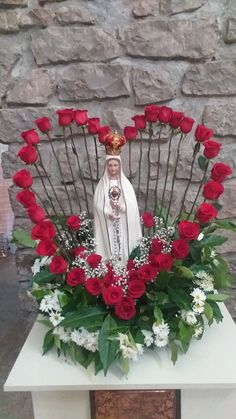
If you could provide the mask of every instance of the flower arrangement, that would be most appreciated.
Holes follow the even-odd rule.
[[[43,317],[40,321],[48,327],[43,344],[43,354],[55,347],[58,353],[87,368],[91,363],[95,363],[95,374],[102,370],[106,373],[115,360],[119,361],[122,371],[127,375],[130,360],[138,360],[146,348],[160,351],[164,346],[169,348],[172,361],[176,362],[178,355],[187,351],[192,340],[202,338],[205,326],[223,320],[219,304],[227,298],[226,294],[218,291],[230,286],[229,265],[215,250],[228,239],[214,232],[219,229],[236,231],[236,225],[230,221],[217,217],[221,207],[218,199],[224,191],[223,181],[233,172],[224,162],[211,162],[219,153],[222,144],[212,139],[213,131],[204,125],[198,125],[194,131],[194,145],[189,177],[178,214],[171,216],[171,205],[182,142],[193,129],[194,120],[165,106],[148,105],[144,113],[133,117],[134,125],[125,127],[123,141],[128,143],[129,161],[132,154],[132,144],[139,139],[141,163],[143,139],[147,133],[149,159],[153,143],[158,152],[157,176],[153,200],[154,210],[147,209],[149,188],[150,164],[148,165],[147,188],[144,211],[141,217],[144,236],[133,250],[126,264],[114,264],[112,260],[104,261],[100,255],[96,254],[90,210],[84,182],[81,176],[82,187],[85,194],[86,211],[83,211],[67,147],[72,148],[80,174],[81,164],[75,141],[75,127],[82,137],[87,155],[92,187],[94,192],[94,182],[99,180],[98,153],[98,143],[109,146],[110,127],[100,125],[100,118],[89,118],[86,110],[65,109],[58,111],[58,122],[62,132],[61,140],[64,145],[79,210],[74,211],[67,185],[63,183],[70,209],[70,215],[65,212],[42,159],[40,131],[50,144],[62,178],[63,174],[54,145],[52,124],[46,116],[35,121],[38,131],[31,129],[20,134],[26,144],[18,151],[18,157],[28,166],[33,167],[42,184],[42,189],[47,201],[46,205],[34,188],[33,177],[28,168],[17,171],[12,180],[21,190],[15,198],[26,208],[29,217],[34,224],[30,237],[27,232],[16,230],[13,236],[15,242],[35,248],[37,256],[33,266],[30,293],[38,302],[39,312]],[[165,129],[169,136],[169,145],[162,197],[158,205],[157,193],[159,189],[160,139]],[[187,212],[184,203],[192,182],[194,164],[199,166],[203,173],[201,181],[191,208]],[[172,139],[179,138],[168,206],[164,208]],[[88,137],[94,138],[94,153],[96,160],[97,176],[94,180],[88,149]],[[140,196],[140,183],[141,175],[139,171],[137,196]]]

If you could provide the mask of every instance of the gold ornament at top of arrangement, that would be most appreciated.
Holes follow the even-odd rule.
[[[110,133],[106,135],[104,143],[105,143],[106,153],[108,155],[119,155],[121,151],[121,149],[124,145],[126,141],[125,137],[117,133],[119,132],[115,131],[114,133]]]

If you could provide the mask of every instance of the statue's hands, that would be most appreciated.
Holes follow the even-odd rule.
[[[116,215],[112,213],[107,213],[106,215],[108,219],[112,221],[113,222],[116,220],[120,219],[120,215]]]
[[[120,211],[121,207],[118,201],[116,201],[110,200],[110,204],[112,208],[118,210],[116,211]]]

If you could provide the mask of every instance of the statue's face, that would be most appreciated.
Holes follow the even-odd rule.
[[[114,178],[119,176],[119,169],[120,165],[118,160],[114,159],[111,159],[107,161],[107,169],[109,176]]]

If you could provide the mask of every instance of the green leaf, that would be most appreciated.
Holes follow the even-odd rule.
[[[153,310],[154,317],[156,320],[156,321],[161,323],[163,319],[163,316],[162,312],[159,307],[155,306],[157,307],[154,307],[154,312]]]
[[[49,320],[45,319],[37,319],[36,321],[41,324],[49,328],[53,325],[52,324]]]
[[[213,294],[209,294],[206,296],[206,300],[209,301],[209,300],[218,302],[222,302],[228,299],[229,297],[229,295],[217,293]]]
[[[97,352],[96,350],[94,359],[95,365],[95,375],[99,374],[97,373],[100,372],[103,368],[103,367],[100,356],[98,350]]]
[[[191,339],[193,334],[194,334],[194,328],[185,324],[181,319],[179,322],[179,332],[182,343],[185,343],[183,344],[188,345]]]
[[[180,289],[177,288],[173,289],[169,289],[169,294],[171,301],[175,303],[180,309],[184,309],[189,310],[191,309],[191,298],[189,294],[183,289],[179,288]]]
[[[11,242],[17,244],[22,245],[26,247],[34,248],[37,246],[37,242],[34,240],[32,240],[30,234],[20,229],[17,229],[13,231],[12,238]]]
[[[204,309],[204,313],[209,323],[211,323],[213,318],[213,310],[211,306],[208,302],[205,302]]]
[[[199,262],[201,259],[201,249],[197,247],[195,247],[196,242],[190,244],[190,253],[192,258],[195,262]]]
[[[208,160],[204,157],[203,156],[199,156],[198,159],[198,163],[199,167],[203,170],[205,170],[205,168],[206,168],[208,164]]]
[[[171,353],[171,360],[173,363],[174,365],[176,362],[178,357],[179,347],[174,340],[170,340],[168,345],[170,349]]]
[[[194,275],[193,274],[190,269],[182,265],[181,265],[177,267],[178,272],[180,272],[182,277],[190,279],[193,278]]]
[[[232,231],[236,232],[236,224],[231,221],[222,219],[223,220],[216,220],[214,221],[214,225],[219,229],[223,229]]]
[[[107,312],[106,310],[100,307],[90,307],[77,312],[76,312],[72,314],[68,314],[66,318],[60,323],[60,326],[63,326],[67,328],[76,328],[83,327],[89,330],[99,327],[102,324],[104,316]]]
[[[120,363],[121,369],[124,375],[128,375],[129,371],[129,359],[121,357],[120,358]]]
[[[54,345],[54,340],[53,329],[49,330],[46,334],[44,338],[43,345],[43,355],[49,351]]]
[[[213,247],[221,245],[227,241],[228,239],[224,237],[217,235],[206,235],[202,240],[194,242],[196,247],[201,247],[208,246]]]
[[[129,259],[134,259],[137,258],[135,257],[140,258],[141,254],[141,251],[140,246],[137,246],[137,247],[133,249],[133,250],[129,256]]]
[[[67,305],[70,301],[70,299],[67,295],[63,293],[64,294],[58,294],[58,298],[57,296],[60,305],[61,307],[62,308]]]
[[[31,280],[31,284],[33,283],[37,283],[39,285],[45,284],[49,282],[51,282],[51,280],[55,278],[55,274],[51,273],[48,268],[44,268],[44,269],[37,273]]]
[[[99,353],[103,367],[104,372],[105,376],[107,372],[109,367],[115,359],[117,351],[118,351],[118,341],[113,340],[111,341],[108,339],[112,329],[116,328],[117,326],[116,322],[115,321],[111,316],[112,315],[108,314],[105,319],[100,330],[98,342]]]
[[[214,201],[212,204],[218,212],[219,211],[222,209],[223,205],[221,205],[218,201]]]
[[[218,305],[215,301],[210,300],[207,302],[211,305],[213,312],[213,316],[217,323],[219,323],[221,320],[222,322],[223,316]]]

